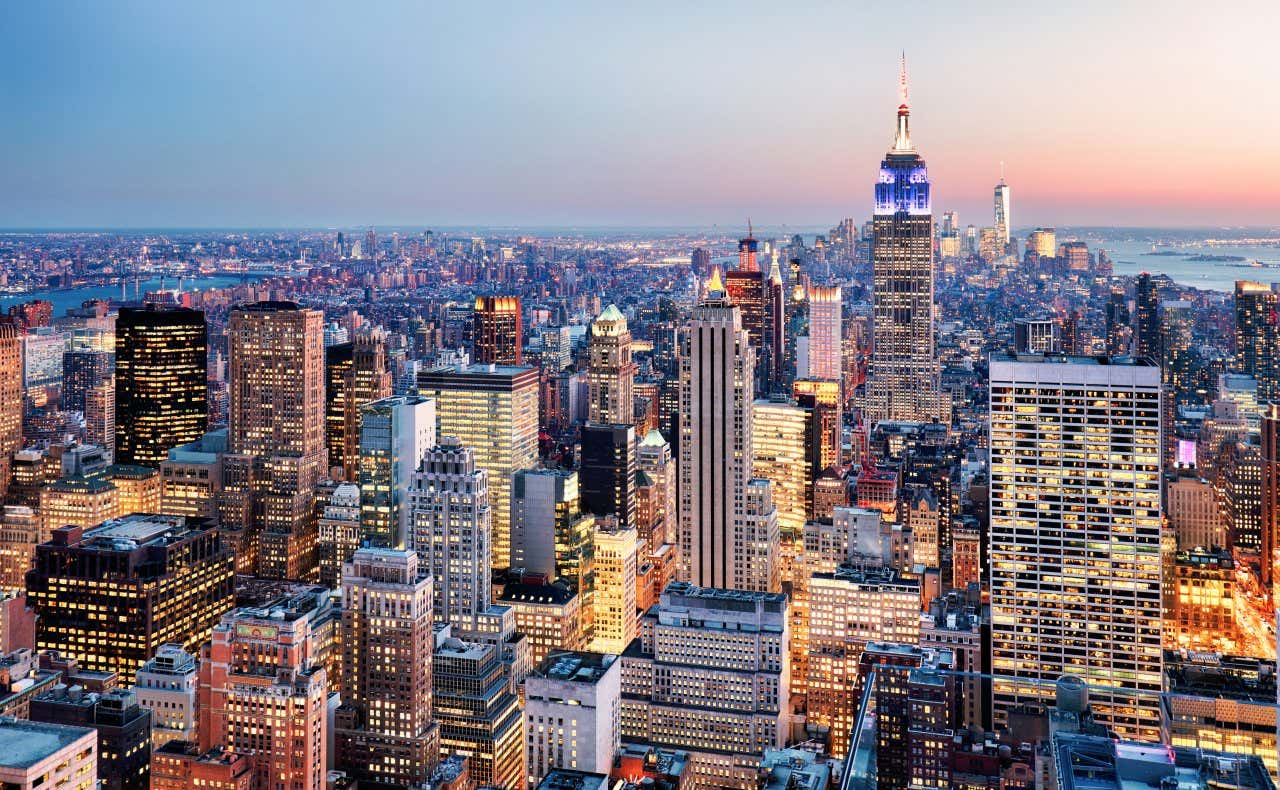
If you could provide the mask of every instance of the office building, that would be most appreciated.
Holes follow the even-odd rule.
[[[770,391],[779,373],[775,368],[782,350],[780,346],[782,323],[781,319],[780,286],[758,268],[758,263],[746,263],[755,268],[743,268],[746,257],[740,248],[739,268],[723,273],[722,278],[729,302],[739,308],[741,324],[755,352],[756,367],[754,381],[757,395]],[[740,243],[756,244],[755,239],[744,239]],[[753,252],[749,259],[756,260]]]
[[[636,529],[620,526],[614,519],[597,524],[594,536],[594,592],[591,605],[593,609],[589,619],[592,630],[591,648],[599,653],[621,654],[638,634],[637,589],[638,545]]]
[[[227,613],[213,630],[212,641],[203,648],[199,665],[198,716],[199,749],[204,753],[218,746],[247,756],[252,764],[253,787],[283,786],[300,790],[321,790],[326,786],[328,726],[327,717],[329,686],[320,643],[324,621],[328,614],[315,594],[297,594],[264,600],[265,606],[241,606]]]
[[[629,424],[608,425],[589,423],[581,429],[579,466],[580,504],[582,511],[598,517],[613,516],[625,527],[635,526],[636,516],[636,474],[637,470],[635,428]]]
[[[318,523],[318,550],[320,583],[330,588],[337,588],[341,586],[343,566],[349,561],[361,543],[361,525],[360,488],[352,483],[341,483],[336,486],[323,507]]]
[[[950,787],[950,753],[953,733],[947,724],[953,701],[952,657],[949,651],[928,650],[914,644],[874,642],[867,645],[859,659],[859,689],[874,683],[871,693],[875,704],[875,775],[877,788],[901,790],[907,787]]]
[[[1138,276],[1135,286],[1135,305],[1133,317],[1134,356],[1158,362],[1161,356],[1160,343],[1159,305],[1160,301],[1158,285],[1149,273],[1143,272]]]
[[[538,372],[537,368],[487,365],[440,367],[418,374],[418,394],[436,400],[437,435],[455,437],[474,453],[476,466],[487,472],[492,512],[493,543],[491,549],[491,568],[498,569],[508,567],[512,551],[511,532],[512,526],[511,505],[512,477],[517,471],[537,467],[538,405]]]
[[[637,490],[637,527],[640,538],[646,540],[651,551],[665,543],[675,542],[678,519],[676,464],[670,445],[658,430],[649,430],[639,444],[636,451],[638,472],[648,479],[650,488],[646,518],[640,518],[641,494]]]
[[[1165,644],[1196,652],[1243,653],[1242,637],[1237,622],[1237,607],[1247,605],[1244,601],[1237,603],[1237,597],[1244,597],[1237,591],[1236,564],[1229,549],[1197,547],[1178,551],[1172,561],[1172,577],[1165,580],[1172,610],[1165,624]]]
[[[50,541],[37,546],[34,568],[27,576],[28,601],[38,616],[37,649],[54,650],[76,658],[85,669],[117,673],[123,683],[131,684],[138,669],[164,644],[175,643],[192,652],[209,639],[212,628],[232,605],[233,587],[232,560],[217,531],[176,517],[134,514],[87,529],[75,525],[54,530]]]
[[[472,359],[477,365],[523,366],[523,342],[521,301],[519,296],[477,296],[474,306],[473,349]]]
[[[341,479],[356,482],[359,464],[359,441],[361,434],[362,407],[366,404],[392,395],[392,374],[388,366],[385,332],[379,329],[359,331],[353,341],[325,347],[325,439],[330,470],[339,470]]]
[[[589,391],[588,420],[594,423],[630,425],[634,423],[634,383],[637,367],[632,360],[632,341],[626,318],[615,305],[610,304],[591,325],[588,352]]]
[[[161,514],[214,520],[218,515],[218,502],[222,489],[222,471],[221,454],[226,449],[226,430],[208,432],[195,442],[171,449],[167,459],[160,464],[161,484]]]
[[[914,644],[918,642],[920,622],[920,582],[916,579],[908,579],[891,569],[861,569],[841,564],[834,572],[814,572],[808,584],[809,608],[807,671],[808,716],[812,725],[825,734],[830,753],[837,757],[847,756],[858,705],[858,670],[861,654],[869,643],[888,641]]]
[[[426,780],[438,756],[437,727],[433,719],[433,700],[430,664],[434,651],[432,581],[424,569],[420,573],[417,554],[408,549],[360,548],[344,570],[342,583],[343,651],[343,703],[337,712],[335,725],[336,763],[359,781],[390,785],[412,785]]]
[[[588,590],[593,586],[592,534],[595,518],[580,511],[579,474],[571,471],[531,469],[515,473],[512,492],[512,541],[511,568],[542,576],[549,580],[563,579],[573,591]]]
[[[1216,491],[1210,482],[1191,475],[1179,475],[1166,480],[1165,487],[1165,513],[1179,549],[1189,550],[1198,547],[1210,548],[1227,546],[1226,537],[1218,504]]]
[[[1053,259],[1057,253],[1056,228],[1036,228],[1029,235],[1027,241],[1027,251],[1042,259]]]
[[[42,723],[2,715],[0,719],[0,783],[14,790],[93,790],[98,787],[98,732],[89,727]]]
[[[498,597],[498,605],[510,608],[514,616],[517,632],[525,635],[531,665],[537,665],[549,654],[558,650],[578,650],[584,646],[584,617],[582,597],[563,581],[548,583],[538,580],[507,583]]]
[[[793,381],[793,394],[800,407],[813,410],[819,438],[819,472],[841,465],[842,457],[843,404],[840,381],[834,380],[808,379],[801,378]]]
[[[101,385],[111,378],[114,368],[114,351],[78,345],[73,338],[68,344],[68,348],[63,354],[61,392],[61,406],[63,410],[71,411],[86,412],[86,395],[88,391]]]
[[[164,644],[157,649],[154,656],[139,669],[135,677],[134,690],[139,705],[151,710],[151,742],[153,751],[171,741],[196,741],[197,710],[197,669],[196,656],[179,644]]]
[[[200,751],[198,744],[188,741],[176,740],[153,749],[151,763],[151,790],[196,790],[200,788],[215,788],[219,790],[253,790],[252,762],[246,755],[227,750],[219,746],[204,752]]]
[[[143,308],[121,308],[116,322],[115,339],[115,461],[121,463],[158,467],[172,448],[195,441],[205,432],[208,419],[207,392],[207,327],[204,312],[182,308],[165,308],[149,305]]]
[[[1172,748],[1155,740],[1133,741],[1115,739],[1104,734],[1088,734],[1073,732],[1055,733],[1046,747],[1047,786],[1071,789],[1097,787],[1104,781],[1117,788],[1140,787],[1176,787],[1182,790],[1274,790],[1275,784],[1262,761],[1246,754],[1225,753],[1198,749]]]
[[[1262,401],[1280,400],[1280,320],[1277,316],[1280,309],[1280,294],[1268,286],[1256,282],[1236,281],[1234,291],[1236,324],[1235,329],[1235,342],[1236,352],[1235,367],[1238,372],[1255,377],[1258,385],[1258,398]]]
[[[466,757],[469,775],[476,785],[504,788],[519,788],[525,786],[526,778],[523,722],[518,698],[511,690],[499,649],[496,645],[465,642],[453,636],[445,629],[439,633],[432,661],[433,688],[435,699],[435,719],[439,723],[440,755],[460,755]]]
[[[809,313],[808,369],[802,373],[802,377],[816,379],[841,380],[843,339],[841,290],[839,286],[824,287],[814,285],[808,289]]]
[[[926,165],[910,141],[906,77],[904,64],[895,141],[881,165],[879,181],[875,188],[875,213],[873,223],[873,346],[867,388],[867,418],[871,425],[884,420],[928,421],[940,415],[939,370],[934,334],[933,222]]]
[[[1105,348],[1107,356],[1124,356],[1130,353],[1132,344],[1133,330],[1128,303],[1124,289],[1112,289],[1104,308],[1105,314]]]
[[[1260,445],[1261,479],[1259,489],[1261,502],[1260,513],[1260,529],[1262,540],[1262,560],[1264,585],[1269,581],[1274,586],[1280,578],[1280,404],[1272,402],[1264,406],[1261,422]],[[1273,589],[1273,595],[1280,590]]]
[[[1009,707],[1036,700],[1065,671],[1080,674],[1095,691],[1095,714],[1123,737],[1147,737],[1159,732],[1156,694],[1161,688],[1161,584],[1160,371],[1143,358],[1046,357],[1034,360],[994,356],[990,364],[990,550],[993,673],[1009,680],[995,681],[996,726],[1005,723]],[[1110,452],[1090,454],[1089,448],[1106,446]]]
[[[429,449],[436,445],[435,402],[421,396],[408,395],[383,398],[361,406],[361,423],[358,477],[360,483],[361,525],[362,539],[371,545],[392,548],[404,548],[407,540],[408,513],[406,505],[410,480]]]
[[[1011,191],[1003,177],[995,187],[993,205],[994,223],[1002,248],[1002,252],[1007,249],[1010,242],[1011,221],[1010,216],[1010,203]]]
[[[565,651],[552,653],[526,678],[524,711],[525,759],[529,785],[535,785],[557,768],[607,774],[612,769],[615,755],[621,744],[621,665],[616,655],[593,652]]]
[[[33,565],[37,545],[43,541],[41,522],[32,508],[20,505],[5,505],[0,520],[0,590],[23,590],[26,586],[26,573]]]
[[[1062,352],[1062,328],[1058,321],[1050,316],[1033,318],[1019,318],[1014,320],[1014,352],[1018,354],[1035,354],[1058,353]]]
[[[739,309],[729,302],[718,272],[714,271],[705,296],[681,332],[679,435],[679,543],[683,564],[681,578],[703,587],[732,588],[732,579],[745,575],[737,566],[743,559],[732,541],[751,471],[754,351],[742,326]]]
[[[1180,750],[1203,749],[1259,758],[1274,778],[1277,771],[1277,723],[1275,663],[1271,660],[1245,656],[1214,653],[1197,653],[1180,650],[1165,652],[1165,693],[1161,698],[1162,728],[1161,742]]]
[[[10,480],[11,456],[21,449],[23,432],[23,355],[22,328],[11,319],[0,318],[0,497],[5,496]]]
[[[982,605],[958,590],[930,600],[927,610],[920,615],[919,645],[923,648],[950,652],[955,672],[954,703],[950,712],[950,726],[959,731],[986,732],[991,731],[990,716],[991,683],[986,651],[988,624]]]
[[[762,753],[786,743],[789,693],[789,609],[786,595],[711,589],[674,581],[663,593],[659,604],[644,615],[640,638],[622,657],[622,736],[624,741],[645,743],[664,748],[690,752],[688,774],[695,786],[753,788]]]
[[[60,685],[31,699],[30,720],[34,722],[92,728],[98,732],[97,769],[101,790],[145,790],[149,789],[150,737],[151,712],[139,705],[135,693],[129,690],[108,687],[101,691],[87,691]]]

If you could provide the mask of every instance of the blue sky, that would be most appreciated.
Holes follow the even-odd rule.
[[[110,2],[8,4],[0,35],[0,227],[549,224],[643,225],[760,222],[820,225],[869,214],[877,163],[891,139],[899,51],[906,49],[912,81],[913,137],[932,168],[936,209],[958,208],[962,222],[989,223],[990,190],[1003,159],[1014,190],[1014,224],[1280,224],[1280,103],[1274,100],[1276,69],[1271,38],[1280,25],[1280,3],[1232,3],[1233,14],[1194,3],[697,3],[330,3],[285,2],[189,4]]]

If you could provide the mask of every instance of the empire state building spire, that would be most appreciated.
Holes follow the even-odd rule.
[[[902,56],[899,88],[900,100],[897,116],[897,130],[893,148],[894,152],[913,152],[909,134],[909,90],[904,51]]]

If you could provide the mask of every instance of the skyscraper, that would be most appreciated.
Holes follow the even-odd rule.
[[[453,624],[456,632],[473,630],[476,616],[485,610],[491,599],[491,517],[487,471],[477,467],[473,453],[449,436],[428,452],[412,483],[409,494],[411,548],[415,550],[423,568],[433,578],[435,619]]]
[[[647,524],[641,523],[637,525],[641,533],[640,537],[647,540],[649,551],[654,551],[663,544],[675,541],[678,521],[677,488],[677,472],[670,445],[658,430],[650,430],[640,442],[637,449],[637,467],[639,472],[647,477],[653,487],[652,519]]]
[[[467,366],[448,366],[419,372],[418,378],[419,394],[436,400],[437,436],[455,437],[474,453],[476,466],[487,471],[493,519],[492,568],[507,568],[511,553],[511,485],[514,472],[537,466],[538,406],[538,368],[495,365],[471,365]]]
[[[512,500],[512,543],[511,566],[522,569],[531,574],[541,574],[551,580],[564,579],[571,589],[588,599],[593,583],[592,556],[593,546],[591,533],[595,523],[594,517],[581,513],[579,476],[577,472],[548,469],[531,469],[519,472],[514,476]]]
[[[582,427],[579,478],[582,510],[595,516],[614,516],[623,527],[631,527],[635,525],[636,453],[635,430],[632,424],[608,425],[590,423]]]
[[[1051,694],[1050,684],[1067,671],[1084,675],[1101,721],[1125,737],[1158,738],[1160,720],[1158,696],[1162,682],[1161,622],[1162,600],[1160,419],[1161,385],[1159,368],[1140,358],[1047,357],[1031,361],[994,356],[990,366],[990,550],[993,674],[1026,682],[995,680],[996,722],[1005,724],[1010,707]]]
[[[117,319],[115,339],[116,375],[115,382],[116,462],[158,467],[172,448],[197,440],[207,429],[207,325],[203,311],[180,308],[164,308],[149,303],[145,308],[122,308]]]
[[[411,478],[429,449],[436,445],[436,418],[434,401],[417,395],[391,396],[361,406],[361,422],[359,471],[362,539],[370,545],[389,548],[402,548],[406,545],[408,518],[407,501]]]
[[[589,345],[589,389],[588,420],[592,422],[628,425],[634,423],[633,384],[637,368],[632,359],[632,342],[626,319],[616,306],[610,304],[591,325]]]
[[[1236,343],[1236,370],[1254,377],[1257,383],[1259,401],[1280,400],[1280,295],[1263,284],[1245,281],[1235,281]]]
[[[1130,314],[1124,289],[1113,289],[1105,305],[1106,352],[1108,356],[1120,356],[1129,355],[1131,348],[1131,341],[1133,332],[1130,323]]]
[[[904,60],[895,142],[881,165],[879,182],[875,186],[875,212],[873,222],[873,342],[866,409],[872,425],[884,420],[926,421],[940,416],[939,367],[936,354],[933,318],[933,227],[929,183],[925,163],[912,145],[909,135],[909,111]]]
[[[426,781],[438,755],[438,725],[434,722],[431,662],[434,651],[431,577],[418,567],[418,556],[410,550],[365,548],[357,550],[343,573],[343,703],[337,710],[335,722],[336,764],[358,779],[374,783],[406,786]]]
[[[1261,493],[1262,568],[1264,585],[1275,585],[1280,578],[1280,404],[1272,402],[1264,405],[1261,422],[1261,454],[1262,470]],[[1280,589],[1273,589],[1273,600],[1277,600]]]
[[[814,408],[802,406],[792,400],[780,399],[756,400],[753,405],[753,477],[773,481],[773,498],[778,510],[779,527],[784,532],[799,534],[812,513],[812,485],[821,470],[821,427]]]
[[[1010,189],[1002,176],[1000,182],[994,187],[994,223],[999,241],[1003,248],[1007,250],[1010,240],[1010,231],[1011,227],[1010,214]]]
[[[611,519],[595,530],[593,558],[595,576],[592,620],[593,634],[592,649],[598,652],[620,655],[637,635],[639,622],[636,603],[637,551],[637,534],[635,529],[621,527]]]
[[[1135,288],[1135,308],[1133,313],[1134,325],[1134,355],[1143,358],[1158,362],[1160,358],[1159,294],[1157,285],[1149,273],[1143,272],[1137,278]]]
[[[811,286],[809,290],[809,329],[808,370],[803,372],[801,377],[840,381],[842,366],[842,312],[841,290],[838,285],[833,287]]]
[[[12,454],[21,449],[22,441],[23,401],[22,329],[12,318],[0,318],[0,500],[4,497],[8,490]]]
[[[744,558],[731,541],[751,474],[754,351],[741,324],[739,309],[729,301],[718,271],[714,271],[704,301],[694,309],[681,334],[680,374],[679,487],[680,515],[679,541],[683,563],[681,578],[704,587],[729,588],[736,574],[734,566]]]
[[[523,365],[521,299],[517,296],[477,296],[474,306],[474,346],[473,361],[478,364]]]
[[[386,334],[380,329],[358,331],[354,342],[333,345],[325,348],[325,429],[329,468],[341,469],[341,479],[356,482],[359,460],[359,444],[361,425],[361,406],[392,394],[392,375],[387,366]]]

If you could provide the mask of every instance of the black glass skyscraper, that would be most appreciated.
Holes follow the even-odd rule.
[[[172,448],[196,441],[207,429],[207,325],[203,311],[149,305],[143,308],[121,308],[116,326],[116,463],[158,467]]]

